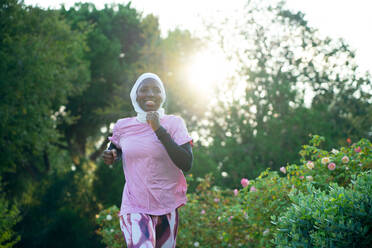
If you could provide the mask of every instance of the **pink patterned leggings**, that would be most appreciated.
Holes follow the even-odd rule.
[[[176,209],[171,212],[165,215],[157,216],[139,213],[133,213],[121,216],[120,217],[120,226],[124,236],[128,248],[175,248],[176,244],[176,239],[178,228],[178,210]]]

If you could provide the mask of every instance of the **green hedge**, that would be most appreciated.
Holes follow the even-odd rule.
[[[358,176],[356,180],[347,188],[342,187],[332,183],[329,187],[330,189],[329,193],[316,189],[312,184],[308,184],[306,193],[300,192],[298,194],[294,192],[290,194],[290,198],[293,204],[289,209],[278,218],[273,217],[273,223],[278,226],[278,230],[275,235],[274,243],[278,247],[351,247],[359,248],[368,247],[372,244],[372,173],[369,171]]]

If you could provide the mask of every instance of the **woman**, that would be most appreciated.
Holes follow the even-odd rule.
[[[182,118],[172,115],[165,115],[162,106],[166,98],[163,83],[157,75],[150,73],[145,73],[138,78],[130,93],[131,100],[137,116],[118,120],[113,129],[113,136],[109,138],[111,142],[109,149],[105,151],[103,157],[106,164],[112,164],[121,150],[123,159],[123,166],[126,182],[124,188],[121,207],[119,215],[121,228],[128,247],[138,248],[159,247],[169,248],[175,247],[178,227],[178,208],[186,203],[186,196],[187,184],[182,171],[187,171],[191,168],[193,159],[192,150],[192,139],[188,133]]]

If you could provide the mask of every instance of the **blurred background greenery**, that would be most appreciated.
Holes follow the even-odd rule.
[[[46,9],[28,6],[17,0],[1,0],[0,5],[0,163],[1,188],[0,197],[0,247],[104,247],[96,231],[95,215],[107,207],[120,204],[124,179],[120,162],[110,166],[104,165],[100,157],[107,144],[112,125],[117,119],[134,115],[129,97],[130,88],[139,74],[149,71],[158,74],[165,84],[168,96],[166,106],[167,113],[181,115],[186,121],[189,130],[195,140],[194,153],[195,161],[190,173],[195,178],[211,173],[217,186],[232,189],[239,186],[241,177],[252,179],[268,168],[275,170],[288,163],[299,163],[301,145],[308,143],[310,134],[318,134],[325,137],[324,149],[347,145],[347,138],[354,142],[362,138],[372,139],[371,74],[360,69],[355,60],[355,52],[343,41],[321,36],[307,22],[302,12],[287,11],[283,1],[248,1],[237,22],[227,20],[205,23],[205,35],[197,37],[187,30],[175,29],[161,36],[158,17],[151,14],[146,15],[127,4],[107,5],[100,10],[90,3],[77,3],[72,8]],[[214,57],[204,52],[212,43],[225,60],[223,64],[213,64]],[[195,192],[196,180],[189,183],[189,192]],[[223,78],[218,70],[232,68]],[[194,61],[197,56],[203,63]],[[200,75],[204,70],[209,74]]]

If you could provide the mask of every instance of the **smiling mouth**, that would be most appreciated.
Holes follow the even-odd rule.
[[[149,107],[151,107],[155,106],[155,102],[151,100],[147,100],[146,102],[145,100],[145,105]]]

